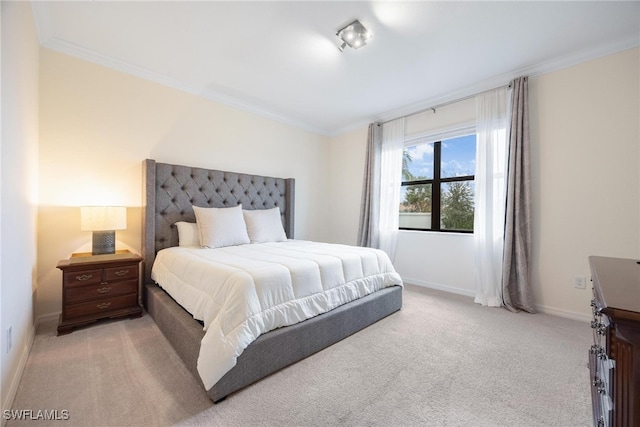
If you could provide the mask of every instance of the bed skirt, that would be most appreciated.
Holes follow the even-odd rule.
[[[207,393],[214,402],[219,402],[230,394],[271,374],[289,365],[305,358],[335,343],[393,313],[402,307],[402,286],[393,286],[376,292],[300,323],[271,331],[262,335],[246,348],[238,358],[236,366],[224,375]],[[204,334],[201,324],[179,305],[165,292],[155,284],[146,284],[146,309],[165,336],[196,378],[201,382],[197,369],[197,362],[201,340]]]

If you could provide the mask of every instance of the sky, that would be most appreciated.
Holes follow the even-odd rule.
[[[474,134],[441,141],[442,142],[442,177],[448,177],[470,175],[475,175],[476,134]],[[408,152],[413,160],[409,164],[409,170],[414,176],[429,179],[433,179],[433,143],[427,144],[420,144],[416,146],[408,147]]]

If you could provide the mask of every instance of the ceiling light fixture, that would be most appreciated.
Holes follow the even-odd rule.
[[[339,30],[336,34],[343,42],[339,49],[342,52],[344,48],[348,45],[353,49],[357,49],[365,45],[368,39],[372,38],[372,35],[357,19],[343,28]]]

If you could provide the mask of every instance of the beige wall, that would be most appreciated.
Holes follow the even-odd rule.
[[[552,309],[559,309],[588,315],[591,291],[573,289],[573,277],[578,276],[590,277],[587,256],[592,255],[634,258],[640,257],[640,113],[639,60],[640,50],[636,48],[538,77],[530,80],[531,131],[533,167],[533,279],[537,304]]]
[[[589,255],[598,255],[640,258],[640,112],[639,63],[640,49],[636,48],[530,79],[530,122],[532,147],[533,235],[533,269],[532,278],[537,305],[544,311],[570,317],[587,319],[589,315],[590,286],[585,290],[575,289],[572,282],[575,276],[590,277],[587,259]],[[473,246],[471,236],[412,232],[400,232],[395,264],[399,272],[407,281],[469,295],[474,293],[473,264]],[[360,200],[366,133],[364,129],[332,139],[332,174],[342,175],[344,165],[352,165],[348,184],[335,180],[331,191],[333,201],[344,203],[350,200]],[[342,241],[354,244],[356,232],[343,232],[357,226],[358,215],[352,212],[345,219],[349,225],[334,225],[335,230],[343,230]],[[424,128],[408,121],[406,125],[408,134],[418,133]],[[340,224],[342,220],[332,212],[329,220],[334,224]]]
[[[37,313],[43,316],[61,311],[61,274],[54,266],[74,252],[90,250],[91,233],[79,231],[79,206],[91,204],[115,204],[128,206],[128,229],[117,232],[117,248],[128,248],[139,253],[141,236],[141,161],[146,158],[173,163],[296,179],[296,238],[327,240],[326,213],[327,185],[328,139],[259,116],[222,105],[208,100],[46,49],[41,49],[40,82],[40,196],[38,246],[39,283]]]
[[[364,128],[332,138],[329,145],[329,190],[329,202],[331,209],[328,218],[329,238],[331,242],[346,244],[357,244],[357,239],[365,158],[366,154],[366,144],[368,129]]]
[[[36,247],[37,178],[38,124],[38,42],[32,17],[30,4],[26,2],[0,2],[1,12],[2,56],[1,89],[2,98],[0,189],[0,296],[1,366],[2,370],[0,382],[2,410],[9,408],[15,394],[34,334],[33,301],[35,289]],[[7,328],[11,328],[11,350],[7,348]]]

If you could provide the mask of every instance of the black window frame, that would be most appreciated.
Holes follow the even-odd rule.
[[[433,179],[426,179],[407,181],[402,181],[401,188],[404,187],[431,184],[431,224],[432,228],[399,227],[399,230],[437,232],[443,232],[472,234],[474,230],[450,229],[441,229],[441,206],[442,184],[453,182],[470,181],[475,182],[475,175],[468,175],[442,178],[441,173],[441,163],[442,139],[437,141],[423,142],[426,144],[434,144],[433,165]],[[474,216],[475,214],[475,206],[474,208]]]

